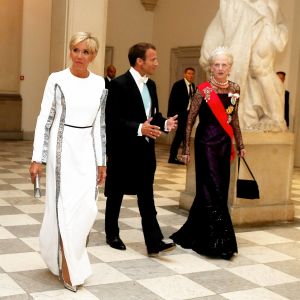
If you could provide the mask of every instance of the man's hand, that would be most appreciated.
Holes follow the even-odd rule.
[[[167,127],[168,131],[176,130],[178,123],[178,119],[177,121],[178,115],[176,115],[167,119]]]
[[[150,118],[142,124],[141,131],[143,136],[147,136],[147,137],[155,139],[161,135],[160,127],[155,125],[151,125],[150,123],[152,120],[152,118]]]

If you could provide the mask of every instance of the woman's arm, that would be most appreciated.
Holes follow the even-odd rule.
[[[203,98],[199,91],[200,90],[197,90],[192,100],[191,105],[188,116],[186,127],[184,140],[183,145],[183,149],[182,154],[185,155],[190,155],[190,139],[192,130],[201,104],[203,100]]]

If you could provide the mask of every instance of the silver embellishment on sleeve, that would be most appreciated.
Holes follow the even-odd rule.
[[[56,86],[55,84],[54,91],[54,97],[50,111],[45,127],[44,136],[44,140],[42,153],[42,157],[41,162],[43,163],[47,163],[48,155],[49,140],[50,134],[50,130],[52,126],[55,117],[56,111]]]
[[[61,95],[60,99],[62,108],[59,124],[57,136],[56,151],[56,171],[55,169],[56,177],[56,216],[57,220],[58,238],[58,250],[57,259],[59,271],[61,273],[60,265],[61,267],[59,252],[60,254],[60,228],[59,221],[58,206],[58,202],[60,191],[61,169],[61,160],[62,144],[64,127],[66,112],[66,107],[65,98],[63,93],[59,85],[57,83],[55,86],[55,101],[56,99],[56,92],[57,88],[59,88]]]
[[[104,89],[101,97],[100,100],[101,113],[100,118],[100,128],[102,151],[102,165],[106,165],[106,130],[105,115],[106,99],[107,101],[108,90],[106,89]]]
[[[61,166],[61,162],[62,144],[64,127],[66,112],[66,107],[65,98],[63,93],[59,85],[55,86],[60,89],[61,95],[61,102],[62,110],[60,118],[57,136],[56,153],[56,187],[57,185],[56,194],[56,195],[57,200],[60,192],[60,184]]]
[[[105,166],[106,164],[106,131],[105,116],[106,98],[107,100],[108,90],[104,89],[100,98],[100,102],[98,110],[98,112],[101,111],[100,120],[100,136],[101,134],[100,141],[101,139],[102,158],[101,165]],[[96,165],[97,165],[96,153],[95,146],[95,141],[93,138],[93,145],[95,161]],[[98,191],[97,185],[96,184],[95,195],[95,199],[97,199]],[[96,119],[95,119],[93,123],[93,129],[94,131],[94,127]],[[97,167],[97,171],[98,173],[98,169]]]
[[[106,165],[106,131],[105,116],[106,98],[107,100],[108,90],[106,89],[104,89],[101,96],[98,111],[99,113],[99,109],[101,113],[100,118],[100,135],[101,147],[102,151],[101,156],[102,158],[101,165],[104,166]],[[93,145],[94,147],[94,151],[95,159],[96,161],[96,156],[95,145]],[[96,120],[96,118],[93,123],[93,127]],[[95,143],[95,141],[92,142]]]

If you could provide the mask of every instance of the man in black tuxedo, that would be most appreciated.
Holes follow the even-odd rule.
[[[108,65],[106,69],[106,77],[104,78],[105,80],[105,88],[108,89],[109,89],[110,83],[111,80],[115,78],[116,74],[116,69],[114,65]]]
[[[284,111],[284,115],[287,127],[289,127],[289,91],[285,90],[285,94]],[[286,73],[282,71],[275,72],[283,83],[284,83],[286,75]]]
[[[184,78],[174,83],[172,87],[169,99],[168,112],[168,116],[174,115],[178,114],[178,127],[175,134],[173,141],[170,148],[170,153],[168,162],[176,164],[183,164],[177,157],[178,151],[184,137],[187,119],[188,114],[189,110],[190,102],[195,92],[195,85],[193,82],[195,74],[195,69],[190,67],[189,67],[184,70]]]
[[[155,82],[147,77],[155,72],[158,65],[156,50],[154,45],[147,43],[140,43],[133,46],[129,49],[128,57],[131,67],[127,72],[111,81],[106,107],[107,157],[107,175],[105,189],[105,196],[107,197],[105,219],[106,242],[112,247],[121,250],[127,249],[119,235],[118,219],[124,194],[137,195],[138,205],[142,221],[142,227],[146,245],[149,256],[156,256],[160,252],[171,250],[175,247],[175,243],[163,243],[163,236],[156,217],[157,213],[155,208],[153,188],[154,176],[156,167],[155,148],[155,140],[163,131],[167,132],[177,127],[177,116],[165,119],[159,111]]]

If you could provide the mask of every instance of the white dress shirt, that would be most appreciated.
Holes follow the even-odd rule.
[[[144,84],[146,84],[148,80],[148,77],[145,75],[143,76],[142,77],[138,71],[136,71],[132,66],[129,70],[129,71],[133,77],[142,96],[142,92],[143,90]],[[139,125],[138,132],[138,136],[142,136],[142,132],[141,129],[143,124],[142,123]],[[167,121],[166,120],[164,127],[165,131],[168,131],[167,125]],[[146,111],[146,115],[150,115],[150,110],[151,106],[150,105],[149,111]]]

